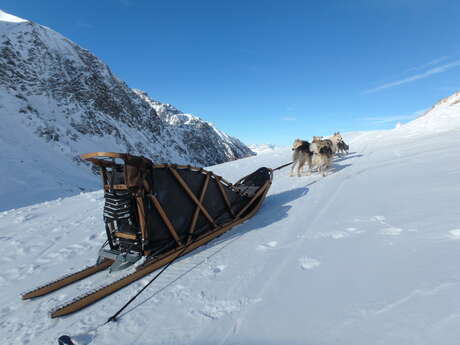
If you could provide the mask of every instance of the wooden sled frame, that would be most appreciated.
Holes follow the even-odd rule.
[[[52,318],[63,316],[80,310],[113,293],[212,240],[252,217],[260,207],[272,182],[274,169],[261,168],[239,180],[233,185],[221,177],[201,168],[168,164],[154,164],[146,158],[111,152],[96,152],[79,156],[100,168],[104,191],[112,194],[114,190],[131,192],[122,194],[128,194],[139,221],[136,228],[136,234],[122,233],[117,235],[125,241],[142,241],[142,255],[147,257],[145,262],[135,268],[134,272],[96,290],[78,296],[71,301],[54,309],[49,313]],[[165,206],[154,193],[146,179],[128,176],[126,164],[143,165],[149,169],[162,168],[161,174],[150,176],[168,176],[171,188],[171,181],[175,189],[185,191],[178,196],[182,201],[187,200],[192,203],[188,209],[191,218],[189,227],[181,227],[182,240],[172,220],[165,210]],[[115,260],[104,258],[94,265],[41,286],[22,295],[23,300],[39,297],[55,291],[108,268]],[[144,248],[144,243],[148,243],[149,232],[144,218],[147,210],[151,216],[156,211],[154,233],[161,228],[171,245],[160,251],[151,252],[148,248]],[[210,197],[217,198],[220,193],[221,203],[213,211],[226,209],[226,216],[219,219],[220,225],[212,216],[210,210],[206,209],[205,200],[206,192],[213,181],[217,182]],[[194,193],[182,176],[188,176],[180,170],[189,170],[203,175],[201,188],[196,184]],[[110,183],[108,169],[112,168],[111,182],[113,183],[116,169],[120,170],[120,164],[116,163],[116,158],[124,161],[123,172],[126,183],[116,185]],[[237,207],[233,208],[228,193],[232,195]],[[148,210],[143,207],[149,199]],[[201,229],[197,228],[200,221]]]
[[[164,164],[152,164],[152,168],[167,168],[176,181],[182,188],[196,207],[188,231],[188,236],[185,242],[181,241],[177,232],[159,200],[158,200],[154,194],[149,193],[149,186],[143,185],[134,186],[127,183],[124,184],[110,185],[108,179],[107,168],[113,167],[115,163],[115,159],[121,159],[125,165],[139,158],[128,154],[109,152],[96,152],[79,155],[82,159],[90,162],[100,168],[101,177],[104,190],[132,190],[136,195],[136,204],[142,243],[148,242],[148,233],[144,219],[145,212],[142,200],[143,197],[149,198],[157,211],[177,246],[171,253],[175,252],[185,246],[190,246],[195,229],[198,217],[201,213],[213,227],[212,230],[194,240],[196,242],[213,235],[212,238],[243,222],[252,216],[259,208],[272,182],[273,176],[272,170],[268,169],[270,172],[270,178],[252,195],[246,193],[235,187],[247,178],[249,175],[242,178],[233,184],[225,180],[224,178],[204,169],[186,165]],[[218,225],[208,211],[203,203],[209,183],[211,179],[216,180],[222,200],[227,206],[229,212],[232,216],[232,220],[224,224]],[[199,195],[195,195],[191,189],[180,175],[177,170],[187,170],[199,172],[206,176]],[[249,201],[242,209],[235,213],[232,209],[228,196],[221,183],[222,183],[233,191],[245,197],[250,197]],[[147,256],[151,254],[149,250],[144,250],[142,255]],[[118,236],[128,236],[124,234],[118,234]]]

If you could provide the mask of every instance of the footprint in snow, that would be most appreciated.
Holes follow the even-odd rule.
[[[225,271],[226,265],[219,265],[215,267],[212,270],[212,272],[216,274],[222,272],[224,269]]]
[[[401,234],[403,230],[399,228],[393,227],[389,227],[387,228],[383,229],[379,232],[383,235],[392,236],[397,236]]]
[[[202,316],[214,320],[219,319],[227,315],[232,314],[239,312],[249,305],[259,303],[263,300],[261,298],[257,298],[253,299],[246,297],[241,297],[243,298],[232,300],[206,300],[204,306],[198,310],[192,310],[190,314],[195,314],[197,313]]]
[[[335,240],[347,238],[351,236],[360,234],[364,232],[365,231],[359,230],[356,228],[348,228],[344,230],[346,231],[336,231],[328,233],[323,233],[318,236],[321,238],[331,238]]]
[[[27,215],[21,215],[17,217],[14,221],[14,222],[20,224],[18,223],[23,223],[34,218],[34,216],[30,214],[25,214]]]
[[[320,265],[320,261],[316,260],[317,259],[306,257],[302,257],[304,258],[300,258],[299,261],[300,267],[304,270],[310,270],[315,268],[319,266]]]
[[[454,229],[447,232],[449,233],[448,237],[452,239],[459,240],[460,240],[460,229]]]
[[[266,250],[270,248],[274,248],[277,247],[278,243],[277,241],[271,241],[261,245],[258,245],[256,249],[262,251]]]
[[[349,234],[344,232],[338,231],[334,232],[333,232],[327,235],[333,239],[340,239],[345,238],[349,236]]]

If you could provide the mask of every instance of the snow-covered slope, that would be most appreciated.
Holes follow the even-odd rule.
[[[277,171],[269,194],[260,211],[251,219],[206,246],[175,263],[124,312],[118,322],[104,325],[105,321],[150,280],[150,276],[76,314],[60,319],[48,319],[47,310],[79,294],[125,273],[110,275],[103,273],[49,296],[33,301],[21,301],[18,294],[59,275],[93,263],[105,237],[102,219],[103,196],[101,192],[83,193],[78,196],[0,213],[0,290],[0,338],[4,344],[53,344],[61,334],[70,334],[81,344],[109,345],[146,344],[226,344],[431,345],[457,345],[460,338],[460,269],[460,220],[459,216],[460,174],[460,156],[458,152],[460,129],[460,115],[451,115],[448,125],[441,133],[422,124],[423,117],[396,130],[355,133],[347,139],[351,149],[350,155],[335,159],[332,173],[323,178],[315,174],[309,177],[289,177],[289,169]],[[290,161],[291,151],[286,149],[215,166],[212,170],[232,181],[261,166],[275,167]]]
[[[0,10],[0,21],[5,22],[15,23],[26,22],[26,20],[12,15]]]
[[[251,149],[251,150],[257,154],[260,154],[271,153],[277,150],[285,148],[271,144],[251,144],[247,146]]]
[[[131,89],[111,73],[110,68],[92,54],[51,29],[0,11],[0,144],[2,161],[0,165],[0,210],[30,204],[64,195],[74,194],[83,189],[94,188],[99,181],[97,177],[88,175],[89,169],[78,158],[78,154],[99,151],[129,152],[146,156],[157,162],[170,162],[203,166],[217,164],[254,154],[242,142],[216,129],[213,125],[194,116],[183,113],[172,106],[153,100],[144,92]]]
[[[457,126],[460,114],[460,91],[459,91],[439,101],[429,110],[414,120],[400,127],[401,133],[414,135],[435,132],[440,133],[448,131]]]

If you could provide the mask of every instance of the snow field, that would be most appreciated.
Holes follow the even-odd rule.
[[[88,193],[0,213],[0,286],[2,290],[0,316],[0,335],[6,344],[54,343],[59,335],[69,334],[81,344],[289,344],[415,344],[457,344],[459,339],[460,301],[459,297],[460,222],[458,215],[460,160],[456,144],[459,131],[455,128],[441,135],[422,132],[408,138],[396,131],[358,133],[345,139],[351,146],[350,155],[334,159],[332,171],[324,178],[317,176],[289,177],[289,168],[275,172],[274,182],[260,211],[251,219],[175,263],[122,314],[118,323],[102,324],[150,280],[149,276],[78,313],[59,319],[50,319],[47,314],[49,310],[79,294],[116,279],[130,272],[101,273],[53,294],[31,301],[20,301],[19,294],[47,281],[94,263],[98,249],[105,239],[102,217],[103,196],[100,191]],[[267,154],[231,162],[209,168],[231,182],[261,166],[275,167],[290,161],[291,149],[279,149]]]

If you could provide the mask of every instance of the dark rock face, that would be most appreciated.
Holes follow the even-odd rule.
[[[146,93],[132,89],[112,74],[108,67],[88,51],[83,49],[54,31],[29,21],[20,23],[0,22],[0,98],[3,104],[0,108],[2,116],[16,117],[18,125],[27,127],[32,135],[36,135],[75,162],[78,154],[90,151],[118,151],[146,156],[156,162],[169,162],[207,166],[252,155],[252,151],[237,139],[222,133],[209,123],[191,115],[183,114],[173,106],[150,99]]]

